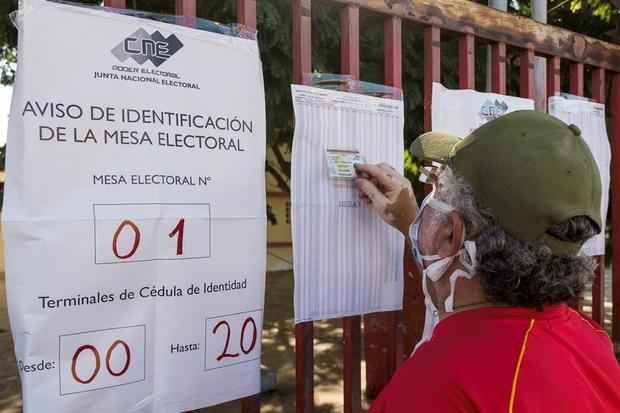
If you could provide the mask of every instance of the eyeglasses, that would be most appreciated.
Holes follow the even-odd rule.
[[[438,165],[434,163],[430,165],[424,165],[420,167],[420,175],[419,179],[422,183],[429,184],[436,184],[438,181],[438,175],[443,165]]]

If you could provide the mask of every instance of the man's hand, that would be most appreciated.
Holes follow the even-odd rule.
[[[390,166],[384,163],[375,165],[365,164],[360,164],[356,165],[358,171],[368,175],[368,179],[362,178],[355,179],[355,183],[358,188],[358,193],[362,201],[367,204],[372,204],[384,221],[398,230],[408,239],[408,230],[418,213],[418,207],[411,184],[408,180],[399,174]]]

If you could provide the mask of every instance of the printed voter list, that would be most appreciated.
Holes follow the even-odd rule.
[[[403,134],[404,118],[402,101],[304,86],[292,85],[295,120],[295,127],[292,155],[292,171],[291,194],[295,289],[294,296],[295,321],[298,322],[401,309],[403,293],[403,263],[404,241],[402,235],[384,223],[372,207],[361,203],[353,182],[355,162],[376,163],[385,162],[393,166],[401,174],[403,170]]]
[[[6,190],[3,214],[9,313],[22,385],[25,412],[175,412],[191,410],[254,394],[260,390],[260,357],[264,288],[266,233],[264,173],[265,151],[265,114],[261,63],[256,40],[203,31],[101,10],[43,1],[26,1],[18,15],[20,56],[9,127]]]

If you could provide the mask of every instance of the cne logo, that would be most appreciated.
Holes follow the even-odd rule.
[[[141,65],[149,59],[157,68],[183,47],[181,42],[173,33],[166,38],[158,31],[153,32],[153,34],[149,34],[144,29],[140,28],[127,37],[120,43],[111,50],[112,54],[122,62],[131,57],[137,63]]]
[[[494,119],[503,115],[507,112],[509,108],[507,104],[503,101],[496,100],[493,102],[490,100],[488,100],[483,103],[480,110],[479,115],[482,119],[489,121],[488,120]]]

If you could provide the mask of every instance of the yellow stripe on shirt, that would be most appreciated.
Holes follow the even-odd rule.
[[[513,378],[511,391],[509,403],[509,408],[508,412],[513,413],[516,391],[517,384],[520,370],[526,347],[528,339],[529,334],[533,327],[536,319],[531,319],[529,327],[524,336],[523,339],[520,352],[514,374]]]

